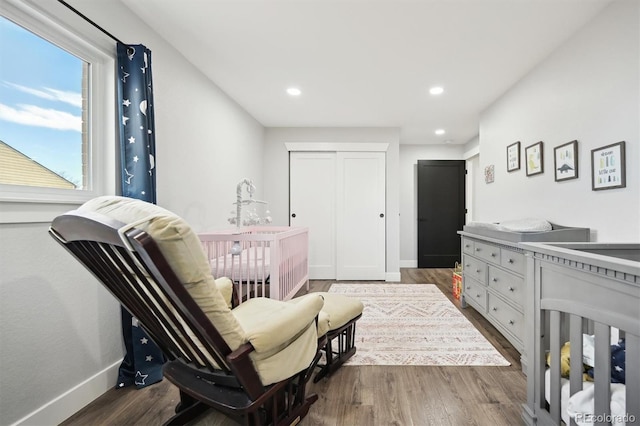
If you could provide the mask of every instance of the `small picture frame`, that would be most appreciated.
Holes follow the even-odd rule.
[[[592,190],[603,190],[626,187],[625,154],[625,141],[616,143],[591,150],[592,188]]]
[[[556,182],[564,181],[578,178],[578,165],[577,140],[575,140],[554,148],[554,176]]]
[[[525,148],[526,175],[531,176],[543,173],[544,164],[543,159],[543,143],[544,142],[540,141]]]
[[[507,147],[507,171],[510,172],[514,171],[519,170],[521,166],[520,163],[520,143],[519,141],[512,144]]]
[[[484,171],[485,175],[485,183],[493,183],[495,175],[494,170],[494,165],[489,165],[487,166],[486,166]]]

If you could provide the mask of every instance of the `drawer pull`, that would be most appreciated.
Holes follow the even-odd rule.
[[[476,269],[476,273],[480,273],[482,271],[480,269]]]
[[[478,299],[481,295],[480,294],[476,294],[476,296]]]
[[[509,325],[514,325],[514,321],[513,320],[509,320]]]
[[[511,264],[515,263],[514,262],[514,260],[512,259],[508,259],[508,263]]]
[[[470,290],[471,288],[471,286],[467,286],[466,289]]]
[[[496,257],[496,253],[491,253],[491,257]]]
[[[494,277],[492,280],[493,282],[497,282],[498,280],[498,279]]]
[[[478,252],[482,250],[479,248],[474,249]]]
[[[469,248],[471,246],[467,244],[466,246],[465,244],[465,248]]]
[[[514,290],[514,288],[512,287],[507,288],[509,289],[509,291],[513,292]]]
[[[497,311],[497,307],[493,307],[492,309],[494,312]]]

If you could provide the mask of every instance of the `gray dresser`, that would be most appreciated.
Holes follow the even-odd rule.
[[[481,314],[520,352],[522,369],[526,372],[527,356],[525,347],[527,327],[531,328],[533,323],[527,312],[529,304],[533,304],[533,289],[528,286],[525,277],[526,264],[525,253],[520,243],[524,242],[569,241],[590,241],[590,229],[570,227],[552,224],[552,230],[537,232],[520,232],[500,231],[483,227],[465,226],[463,231],[457,233],[461,235],[463,275],[463,292],[461,298],[461,307],[471,306]]]
[[[463,289],[462,306],[470,305],[490,321],[513,345],[521,354],[524,349],[524,328],[525,322],[524,311],[525,295],[526,291],[524,278],[525,268],[525,262],[523,250],[517,247],[517,243],[511,243],[477,235],[461,232],[462,238]]]

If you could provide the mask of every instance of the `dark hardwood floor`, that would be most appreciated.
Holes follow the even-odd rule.
[[[305,426],[328,425],[413,425],[417,426],[440,425],[452,425],[509,426],[521,424],[521,405],[526,400],[526,378],[521,370],[519,354],[500,333],[471,307],[460,310],[502,354],[512,365],[508,367],[377,366],[345,366],[330,377],[309,386],[309,391],[317,393],[320,397],[300,424]],[[130,388],[111,390],[61,424],[65,426],[90,425],[159,425],[172,416],[179,397],[177,389],[164,379],[159,383],[140,390]],[[402,283],[434,283],[459,307],[459,302],[453,298],[451,287],[452,269],[403,269],[401,273]],[[216,412],[210,412],[194,423],[199,426],[238,425]],[[311,291],[326,291],[334,281],[310,281]]]

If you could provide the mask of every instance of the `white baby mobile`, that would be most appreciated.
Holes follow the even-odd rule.
[[[235,211],[231,211],[232,216],[228,219],[229,223],[238,227],[245,226],[268,224],[272,223],[272,219],[270,215],[270,211],[266,207],[268,203],[264,201],[254,199],[253,194],[256,188],[251,179],[243,178],[237,185],[236,191],[237,199],[233,204],[237,207]],[[242,187],[245,185],[249,198],[242,198]],[[259,214],[259,210],[264,210],[263,215]],[[245,213],[243,217],[243,208],[245,208]]]

